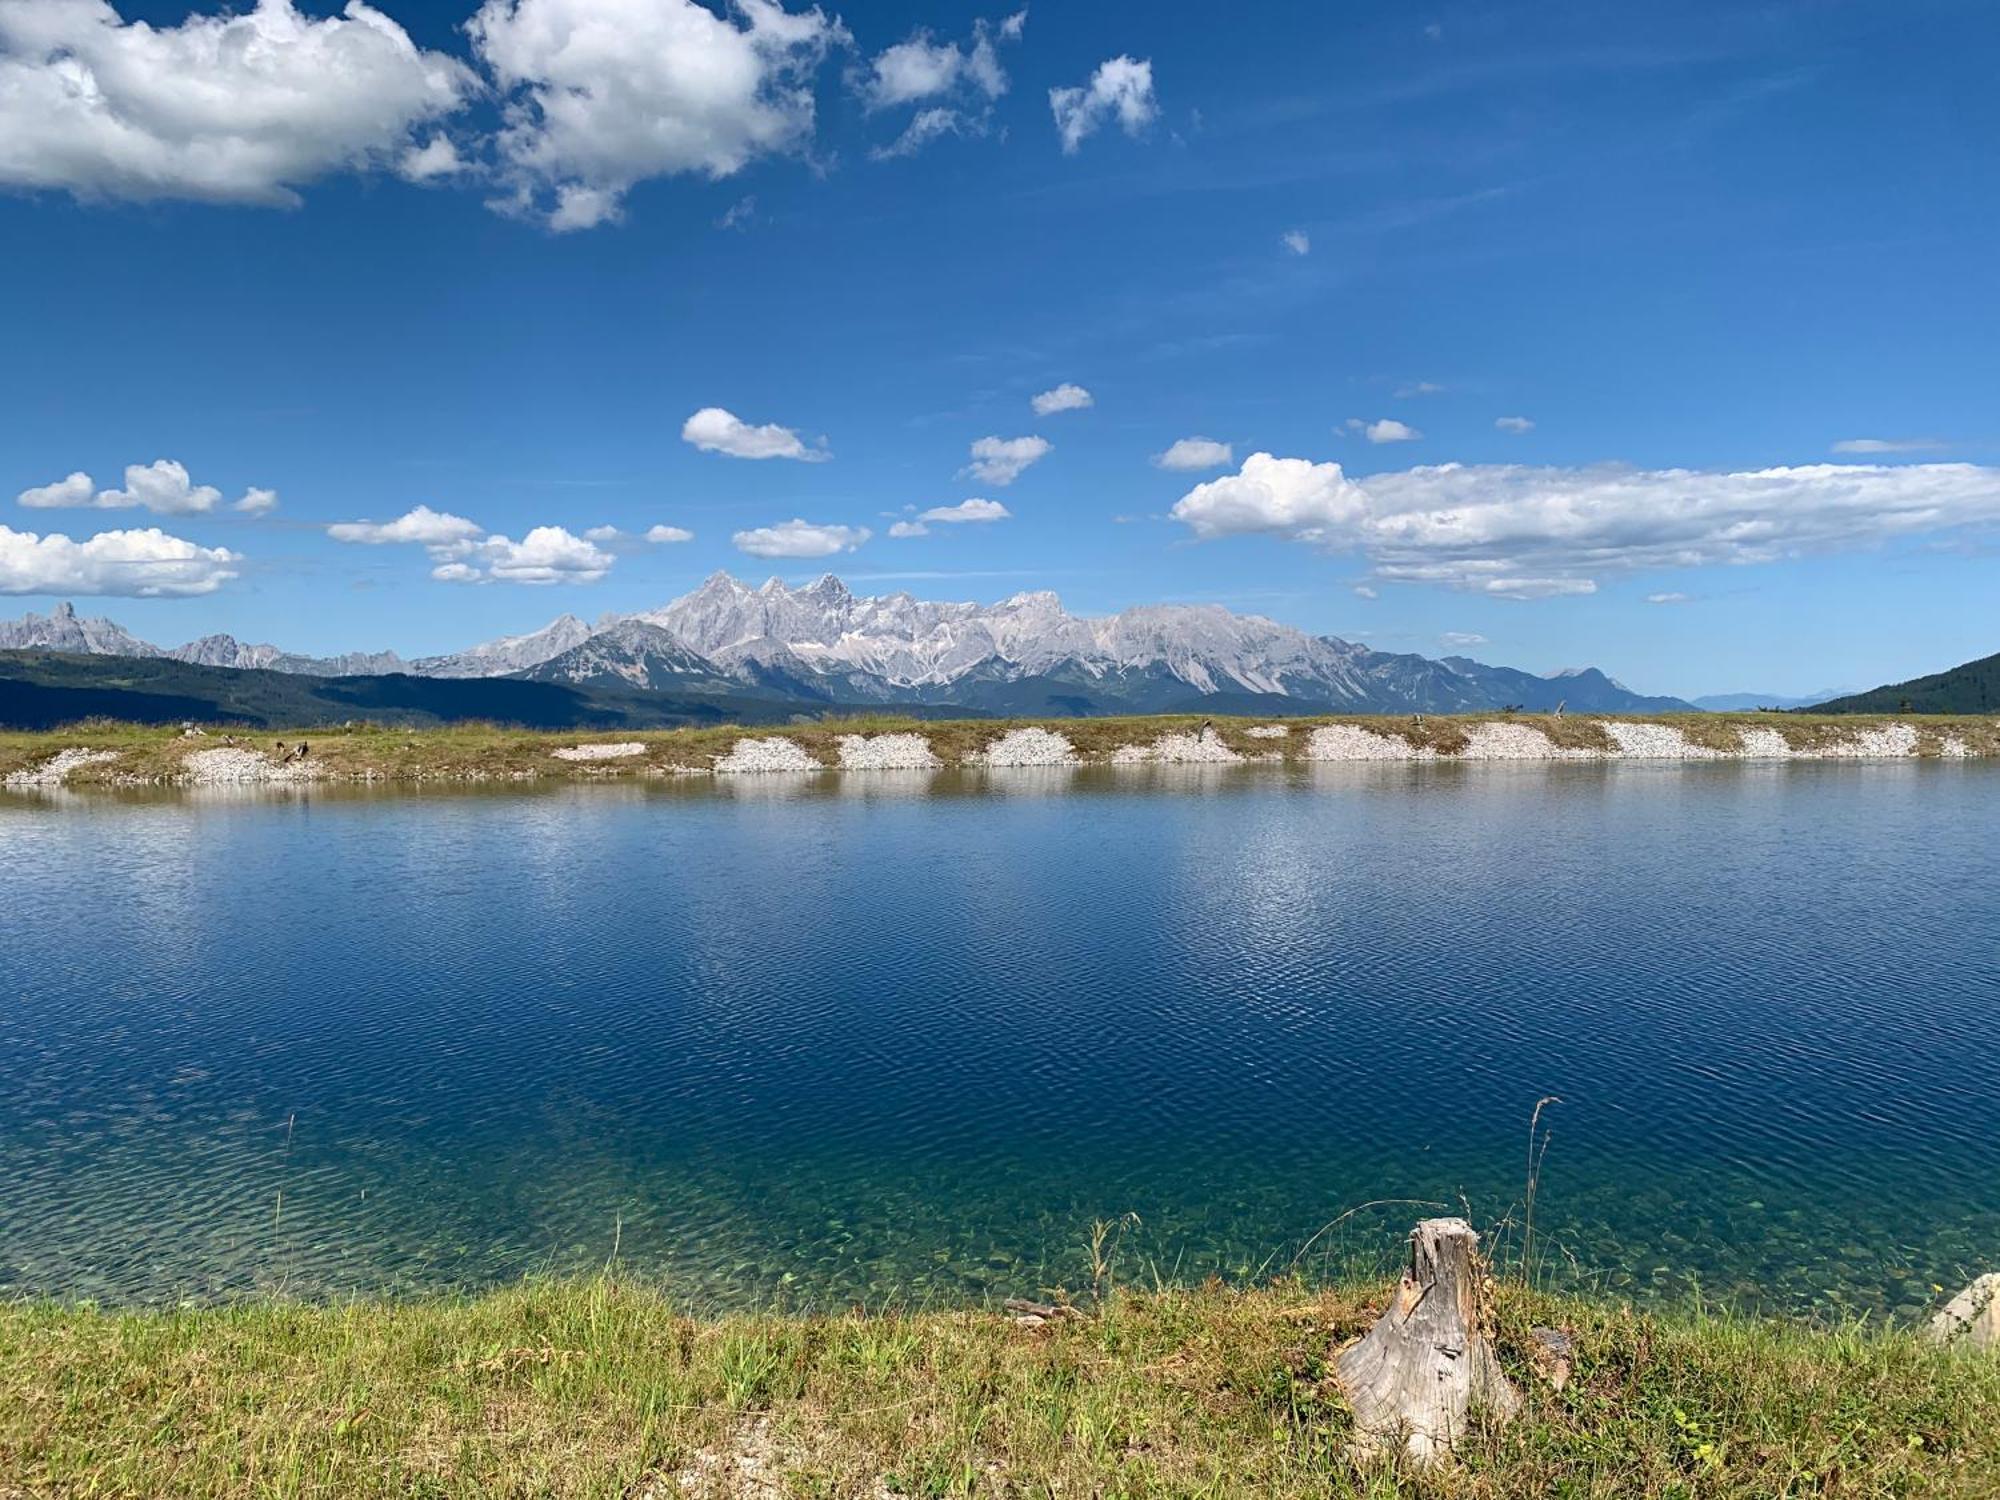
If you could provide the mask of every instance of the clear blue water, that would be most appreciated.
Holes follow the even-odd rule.
[[[1120,1258],[1128,1278],[1267,1275],[1343,1209],[1384,1197],[1438,1200],[1496,1220],[1520,1197],[1531,1106],[1557,1094],[1537,1216],[1559,1268],[1644,1297],[1703,1292],[1786,1308],[1917,1309],[2000,1247],[2000,1075],[1988,1049],[2000,1011],[2000,768],[1976,765],[1620,765],[859,776],[462,794],[0,799],[0,1291],[141,1300],[463,1286],[619,1262],[710,1306],[978,1299],[1085,1282],[1090,1221],[1135,1212]],[[1390,1257],[1415,1205],[1361,1211],[1313,1245],[1305,1269]]]

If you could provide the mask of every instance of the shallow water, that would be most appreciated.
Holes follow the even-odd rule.
[[[959,1300],[1086,1283],[1090,1221],[1135,1212],[1117,1263],[1127,1278],[1267,1275],[1336,1214],[1372,1199],[1464,1200],[1486,1222],[1520,1199],[1533,1102],[1556,1094],[1536,1221],[1555,1270],[1644,1296],[1719,1295],[1784,1307],[1915,1311],[2000,1247],[2000,1077],[1984,1047],[2000,1009],[2000,766],[1624,764],[876,773],[489,793],[217,792],[146,798],[0,796],[0,1291],[142,1299],[423,1288],[622,1263],[708,1306]],[[1305,1268],[1383,1260],[1420,1205],[1361,1211],[1313,1244]]]

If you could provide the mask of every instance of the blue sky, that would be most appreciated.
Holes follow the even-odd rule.
[[[1645,690],[1795,692],[1894,679],[2000,649],[1995,593],[2000,447],[1995,376],[1999,12],[1984,4],[1274,4],[1229,11],[1159,3],[1000,7],[871,4],[697,12],[691,0],[496,0],[470,33],[471,6],[390,2],[328,31],[330,11],[238,13],[74,0],[0,0],[0,255],[13,290],[0,395],[0,587],[38,610],[64,596],[166,642],[221,630],[298,649],[443,650],[548,619],[659,604],[717,569],[977,599],[1052,587],[1077,611],[1208,600],[1376,645],[1547,669],[1589,661]],[[420,506],[444,517],[431,543],[358,540]],[[1173,443],[1199,436],[1230,451],[1210,468],[1161,467]],[[152,528],[198,551],[161,562],[159,540],[88,543],[95,534]],[[978,498],[1006,516],[895,527]],[[1032,398],[1069,384],[1091,404],[1038,414]]]

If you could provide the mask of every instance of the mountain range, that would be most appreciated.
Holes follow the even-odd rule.
[[[0,624],[0,649],[126,658],[334,679],[394,675],[434,679],[507,678],[629,695],[666,693],[713,702],[734,695],[817,713],[840,707],[948,708],[975,714],[1081,715],[1183,711],[1266,713],[1472,711],[1515,705],[1527,711],[1661,712],[1689,710],[1682,700],[1637,694],[1591,667],[1543,676],[1454,656],[1438,660],[1376,649],[1212,605],[1151,605],[1100,618],[1072,615],[1052,592],[1025,592],[992,604],[926,601],[905,593],[858,597],[832,574],[797,589],[773,579],[756,588],[718,572],[692,592],[650,611],[601,617],[594,625],[566,613],[530,634],[505,637],[444,656],[405,659],[392,651],[310,656],[216,634],[169,649],[144,641],[110,620],[83,618],[70,606]]]

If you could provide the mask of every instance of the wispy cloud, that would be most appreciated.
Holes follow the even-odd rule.
[[[1898,538],[2000,523],[2000,470],[1964,464],[1812,465],[1735,472],[1444,464],[1351,479],[1338,465],[1257,453],[1238,472],[1194,487],[1171,512],[1202,539],[1260,532],[1368,558],[1378,579],[1430,583],[1514,599],[1593,592],[1606,572],[1767,563],[1790,557],[1873,547]]]
[[[769,526],[738,531],[732,535],[732,545],[746,554],[762,558],[819,558],[854,551],[872,535],[868,528],[810,523],[796,518]]]
[[[972,461],[964,471],[987,483],[1004,486],[1010,484],[1024,471],[1051,451],[1052,445],[1040,436],[1027,436],[1010,439],[988,436],[974,441],[970,447]]]
[[[1939,450],[1947,445],[1935,436],[1893,439],[1871,438],[1856,438],[1837,441],[1830,447],[1833,453],[1845,455],[1880,455]]]

